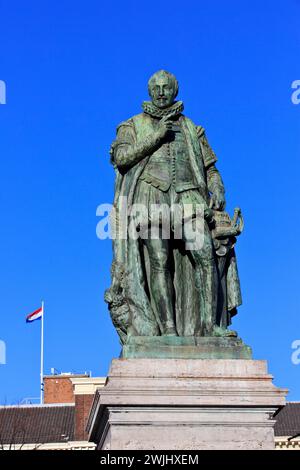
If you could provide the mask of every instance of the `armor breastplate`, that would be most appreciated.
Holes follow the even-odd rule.
[[[195,183],[192,170],[190,165],[187,145],[184,134],[181,129],[179,123],[175,130],[173,139],[171,142],[163,144],[158,150],[151,155],[140,178],[163,191],[168,191],[168,190],[172,184],[176,192],[181,192],[190,189],[197,188],[200,186]]]

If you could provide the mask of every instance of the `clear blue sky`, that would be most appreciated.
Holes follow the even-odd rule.
[[[120,348],[102,295],[110,283],[111,241],[99,241],[96,236],[96,209],[99,203],[112,202],[114,173],[109,161],[108,149],[118,123],[139,112],[141,103],[147,96],[147,78],[158,69],[164,68],[176,74],[180,83],[179,98],[185,101],[185,114],[206,128],[208,137],[219,159],[218,165],[227,188],[228,211],[241,205],[245,219],[245,231],[238,242],[237,250],[244,303],[232,325],[248,345],[252,345],[255,359],[267,359],[276,385],[290,388],[289,400],[300,400],[300,366],[291,363],[291,342],[300,338],[299,271],[300,106],[291,102],[291,83],[300,78],[299,52],[300,38],[300,2],[296,0],[275,1],[243,0],[211,1],[193,0],[151,3],[135,0],[109,2],[62,0],[58,2],[0,0],[0,78],[7,84],[7,105],[0,105],[1,206],[0,261],[0,338],[7,344],[7,365],[0,365],[0,403],[11,403],[39,395],[39,347],[40,323],[26,324],[25,317],[45,300],[45,371],[49,373],[51,367],[64,371],[80,372],[90,370],[96,375],[106,375],[111,359],[119,354]]]

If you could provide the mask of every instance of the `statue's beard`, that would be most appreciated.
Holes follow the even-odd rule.
[[[155,100],[156,102],[152,99],[152,102],[155,107],[159,109],[165,109],[169,108],[174,104],[175,100],[173,99],[171,103],[168,103],[168,99],[164,98],[165,99],[159,99]]]

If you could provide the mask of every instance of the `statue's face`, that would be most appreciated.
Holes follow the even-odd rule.
[[[175,96],[175,91],[172,83],[167,76],[162,75],[157,77],[154,82],[151,88],[151,96],[153,104],[159,108],[165,108],[169,106],[174,102]]]

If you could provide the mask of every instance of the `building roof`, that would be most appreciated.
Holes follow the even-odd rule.
[[[6,406],[0,407],[0,449],[2,445],[35,443],[38,444],[72,441],[74,438],[74,418],[75,408],[74,404],[64,404],[60,405],[57,404],[53,405],[36,405],[14,406]]]
[[[274,430],[275,436],[287,436],[292,437],[300,434],[300,402],[287,402],[286,406],[277,414],[276,418],[276,422]]]

